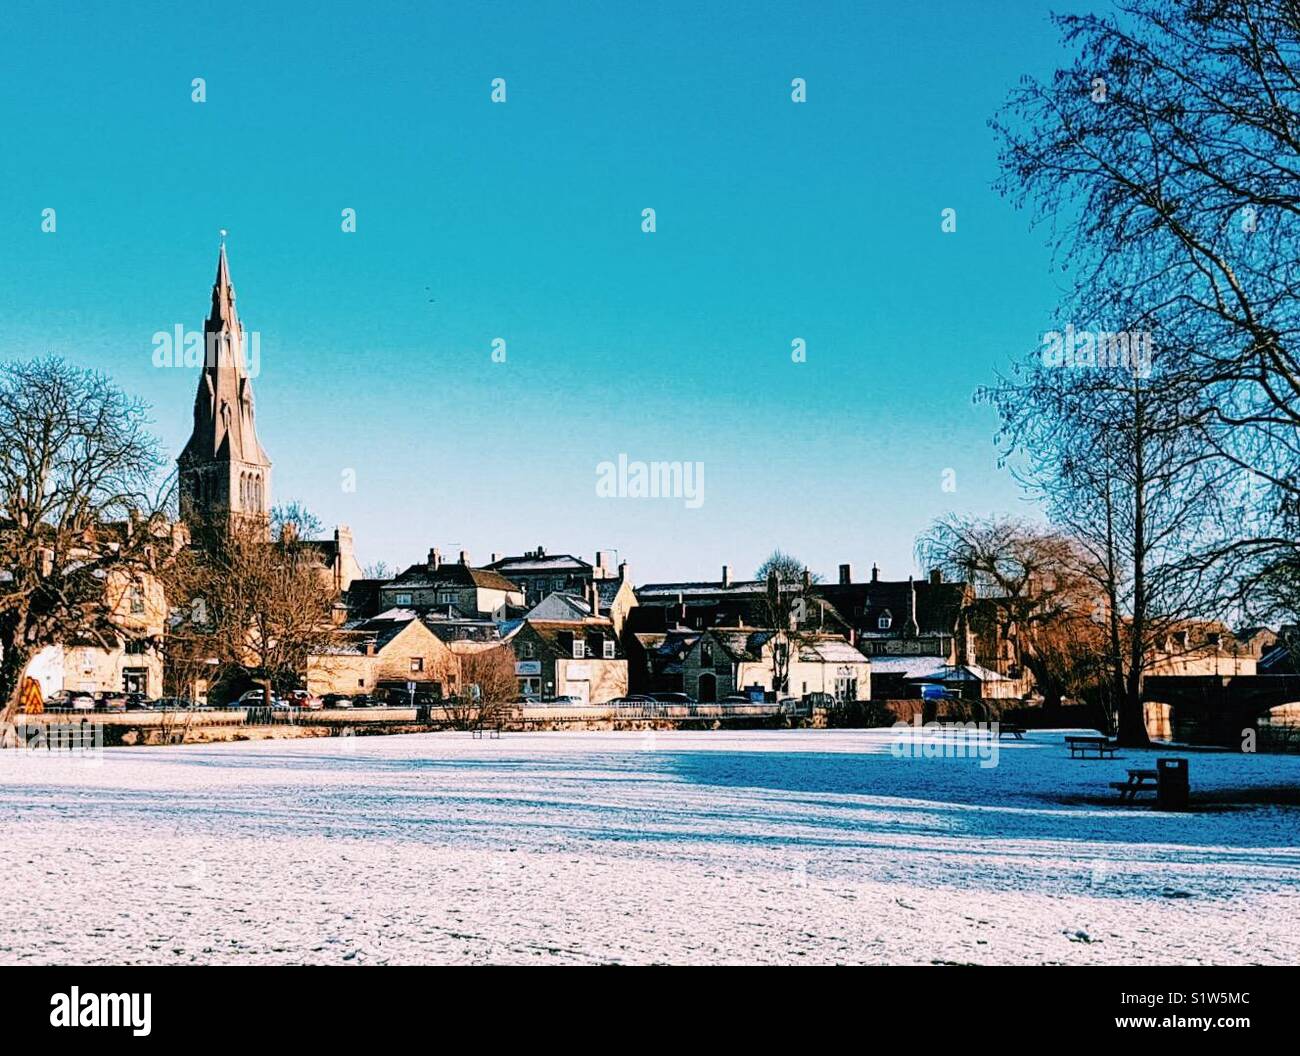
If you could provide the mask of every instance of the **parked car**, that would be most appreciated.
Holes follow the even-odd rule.
[[[609,703],[613,706],[654,704],[658,702],[650,695],[635,694],[613,699]]]
[[[720,703],[731,705],[746,704],[746,705],[754,703],[747,695],[741,694],[731,694],[721,699]]]
[[[237,707],[260,707],[265,706],[278,707],[282,703],[281,699],[273,694],[268,702],[261,687],[245,691],[232,706]],[[286,708],[292,705],[286,704]]]
[[[813,692],[804,695],[803,700],[804,704],[812,708],[833,708],[837,702],[832,694],[824,692]]]
[[[194,706],[191,702],[183,698],[171,697],[162,697],[152,701],[145,705],[151,710],[157,710],[161,711],[172,710],[184,710],[189,709]]]
[[[350,709],[354,706],[351,698],[343,694],[335,694],[331,693],[325,695],[321,698],[323,707],[327,709]]]
[[[126,710],[149,710],[151,703],[147,694],[140,692],[130,692],[125,694]]]
[[[381,702],[371,694],[360,694],[351,698],[353,707],[359,708],[376,707],[382,706]]]
[[[63,689],[57,691],[49,697],[45,704],[46,710],[94,710],[96,705],[94,697],[88,692]]]
[[[106,691],[98,694],[95,704],[95,710],[114,712],[121,712],[127,710],[127,699],[124,693]]]
[[[681,693],[670,692],[668,693],[656,693],[650,694],[651,698],[662,703],[691,706],[697,702],[687,694]]]
[[[293,689],[284,698],[293,706],[308,710],[320,710],[323,706],[322,698],[314,695],[304,689]]]

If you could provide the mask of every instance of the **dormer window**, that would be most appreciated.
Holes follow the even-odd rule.
[[[887,610],[878,617],[877,624],[879,630],[889,630],[892,625],[892,614]]]
[[[572,655],[574,659],[583,659],[586,655],[585,641],[581,638],[575,637],[573,642]]]
[[[616,644],[613,639],[606,638],[602,641],[603,659],[615,659],[615,648]]]

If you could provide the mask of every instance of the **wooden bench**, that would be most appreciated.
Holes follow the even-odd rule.
[[[1111,787],[1119,791],[1121,802],[1131,802],[1135,800],[1137,793],[1145,791],[1156,791],[1158,782],[1157,770],[1152,769],[1127,769],[1128,780],[1123,782],[1118,781],[1110,782]]]
[[[1023,740],[1027,729],[1024,726],[1015,724],[999,724],[999,739],[1003,736],[1011,736],[1018,740]]]
[[[1065,742],[1071,753],[1071,758],[1087,758],[1089,753],[1095,753],[1096,758],[1112,757],[1118,746],[1115,742],[1104,736],[1066,736]]]

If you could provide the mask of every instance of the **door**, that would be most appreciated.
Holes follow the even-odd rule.
[[[699,701],[704,703],[715,702],[717,698],[716,676],[711,673],[704,673],[699,676],[698,683],[698,697]]]

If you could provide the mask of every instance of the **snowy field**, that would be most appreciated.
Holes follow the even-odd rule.
[[[6,905],[0,929],[0,963],[772,963],[1300,963],[1300,808],[1257,805],[1262,788],[1300,786],[1300,758],[1190,753],[1192,790],[1221,804],[1186,816],[1115,805],[1106,784],[1161,753],[1122,752],[1115,760],[1070,761],[1058,732],[1002,743],[996,768],[972,759],[898,759],[890,752],[892,731],[795,731],[507,734],[497,741],[445,734],[107,750],[99,764],[53,756],[0,755],[0,880]]]

